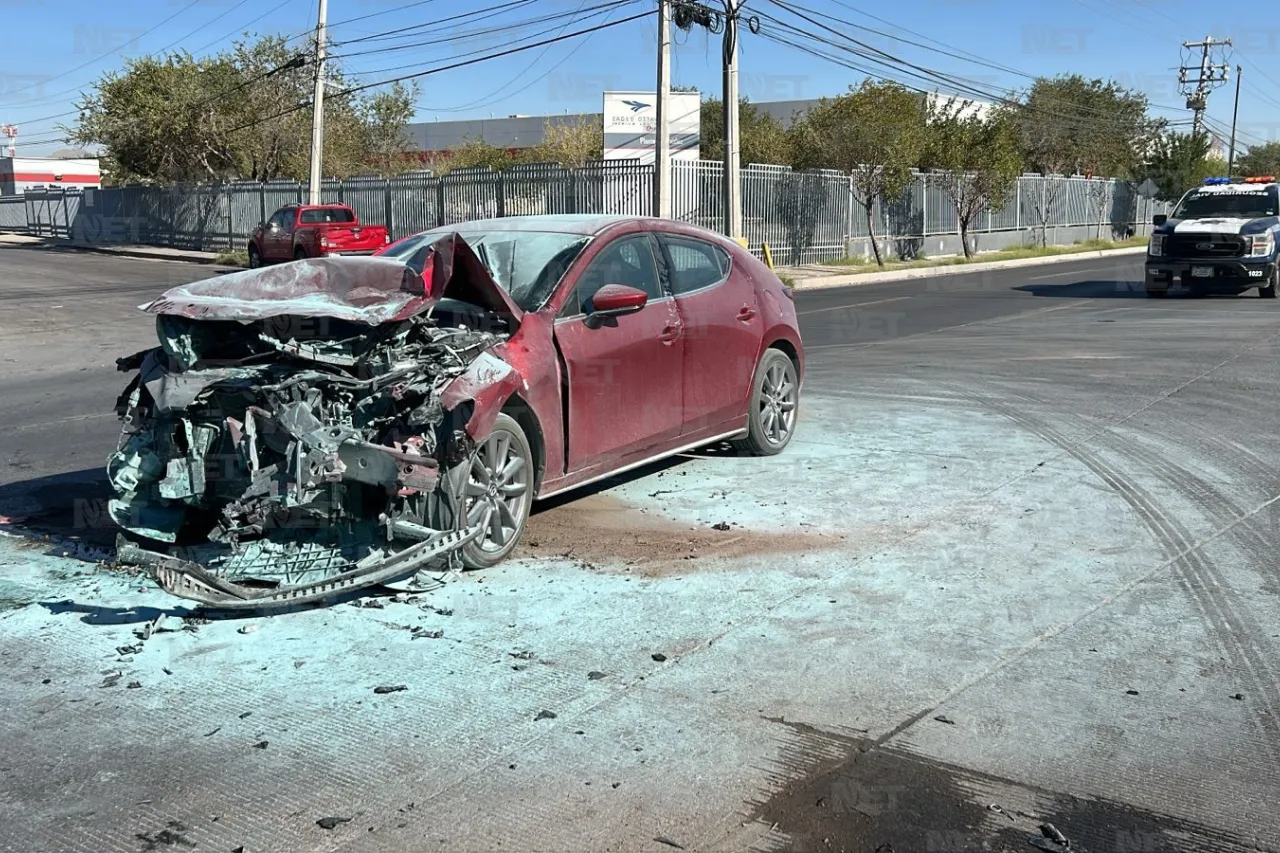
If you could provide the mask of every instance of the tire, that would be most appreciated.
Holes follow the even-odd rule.
[[[1276,269],[1267,285],[1258,287],[1258,294],[1260,298],[1267,299],[1275,299],[1277,295],[1277,284],[1280,279],[1280,268]]]
[[[472,454],[471,467],[464,475],[462,502],[466,520],[460,527],[480,523],[488,513],[505,513],[506,517],[501,524],[501,541],[487,529],[461,549],[460,554],[464,566],[469,569],[489,568],[505,559],[517,546],[526,526],[534,495],[535,460],[527,437],[515,418],[500,413],[489,436]],[[494,482],[494,470],[505,470],[516,464],[514,460],[521,460],[505,481]],[[502,497],[502,490],[518,487],[520,492]],[[480,482],[482,472],[488,483]]]
[[[1145,292],[1147,298],[1165,298],[1167,295],[1167,288],[1156,288],[1148,287]]]
[[[748,433],[746,437],[733,442],[734,448],[740,452],[755,456],[770,456],[781,452],[791,442],[798,419],[799,401],[799,383],[795,363],[781,350],[771,348],[764,352],[753,377],[748,415]]]
[[[306,259],[308,256],[305,249],[300,247],[295,250],[294,257],[295,260]]]
[[[261,267],[262,263],[260,255],[256,245],[251,243],[248,247],[247,253],[248,257],[248,267],[251,269],[256,269]]]

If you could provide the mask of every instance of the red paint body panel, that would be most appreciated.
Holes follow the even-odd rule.
[[[594,329],[587,326],[582,317],[559,319],[555,324],[555,336],[567,368],[569,441],[567,467],[569,471],[595,467],[680,435],[682,425],[681,388],[684,350],[679,316],[671,299],[661,299]]]
[[[440,402],[444,410],[452,411],[465,402],[475,403],[465,427],[467,434],[477,440],[488,436],[504,404],[512,395],[524,389],[524,379],[516,369],[492,352],[484,352],[473,362],[466,371],[449,382],[441,391]]]
[[[729,276],[723,283],[677,297],[675,301],[685,324],[683,417],[685,424],[684,433],[691,433],[736,418],[745,418],[752,380],[760,354],[763,332],[758,297],[753,283],[735,262]]]

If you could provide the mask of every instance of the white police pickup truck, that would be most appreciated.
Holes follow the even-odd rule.
[[[1155,215],[1145,266],[1145,289],[1148,297],[1163,297],[1176,284],[1193,293],[1222,293],[1239,294],[1257,286],[1261,298],[1275,298],[1280,270],[1277,264],[1277,234],[1280,230],[1280,191],[1273,176],[1236,179],[1208,178],[1202,186],[1190,190],[1180,199],[1171,216]]]

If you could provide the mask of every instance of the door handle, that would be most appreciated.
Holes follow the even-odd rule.
[[[737,318],[739,321],[746,322],[754,318],[756,314],[755,310],[749,306],[745,306],[737,313]]]
[[[679,331],[678,327],[672,326],[666,326],[658,337],[658,340],[668,345],[674,342],[679,337]]]

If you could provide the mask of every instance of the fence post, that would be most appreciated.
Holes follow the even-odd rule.
[[[1019,233],[1021,241],[1021,193],[1022,177],[1020,176],[1015,179],[1015,230]]]
[[[445,188],[444,183],[448,176],[443,176],[437,180],[436,190],[437,196],[437,227],[445,226],[446,222],[445,207]]]
[[[495,193],[495,211],[498,218],[504,217],[506,208],[505,199],[506,184],[504,171],[497,171],[496,174],[494,187]]]
[[[388,177],[384,183],[384,219],[386,223],[387,231],[393,241],[397,239],[396,234],[394,218],[394,205],[392,199],[391,179]]]
[[[920,173],[921,193],[921,242],[923,243],[928,234],[927,224],[928,206],[927,202],[929,182],[927,172]]]
[[[265,192],[265,183],[261,181],[258,185],[258,191],[260,214],[260,222],[264,224],[267,218]]]
[[[853,176],[851,172],[846,178],[846,193],[847,197],[846,214],[846,254],[848,254],[848,246],[852,242],[854,230],[854,205]]]

